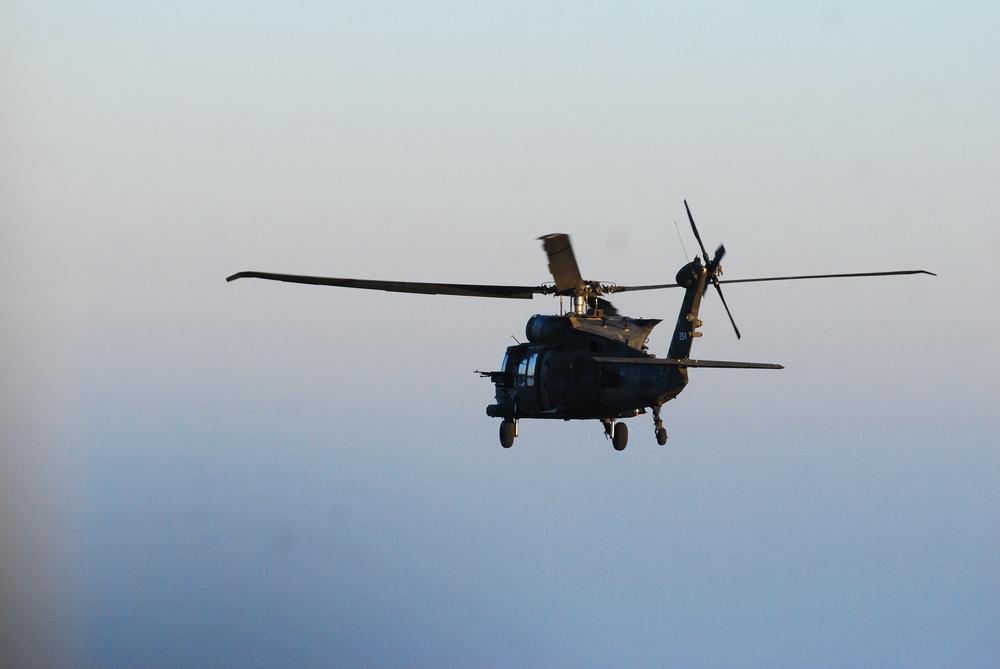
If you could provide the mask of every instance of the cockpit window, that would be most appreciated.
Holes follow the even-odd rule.
[[[522,358],[518,366],[517,375],[517,385],[522,386],[533,386],[535,381],[534,376],[535,376],[538,353],[533,353]]]

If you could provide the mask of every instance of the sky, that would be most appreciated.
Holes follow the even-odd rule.
[[[9,1],[0,8],[0,665],[29,667],[996,667],[1000,661],[1000,433],[998,375],[1000,170],[1000,9],[986,2],[621,2],[93,2]],[[725,295],[744,337],[737,341],[714,294],[705,298],[697,357],[781,363],[784,371],[692,369],[689,388],[663,409],[670,440],[658,447],[649,414],[630,419],[630,446],[616,453],[595,422],[523,421],[513,449],[499,447],[491,384],[473,371],[495,369],[532,314],[558,312],[557,300],[477,300],[223,279],[241,269],[397,280],[536,285],[550,280],[538,236],[568,232],[585,278],[629,284],[668,283],[696,246],[684,223],[687,198],[708,247],[726,243],[725,277],[927,268],[930,276],[729,286]],[[649,341],[664,356],[681,294],[665,291],[618,295],[614,305],[630,316],[666,319]]]

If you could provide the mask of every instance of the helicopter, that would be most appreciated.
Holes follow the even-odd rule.
[[[685,199],[686,213],[701,253],[676,272],[675,283],[629,286],[583,279],[567,234],[559,233],[540,236],[554,282],[535,286],[495,285],[409,282],[323,277],[244,271],[227,277],[227,283],[243,277],[306,284],[407,293],[531,300],[536,294],[555,295],[569,300],[569,310],[555,315],[533,315],[525,327],[527,342],[508,346],[499,370],[474,372],[494,383],[496,401],[485,408],[488,416],[501,419],[498,438],[503,448],[510,448],[518,435],[520,419],[598,420],[616,451],[624,450],[628,442],[628,426],[622,420],[652,411],[655,442],[662,446],[668,440],[661,413],[662,406],[685,389],[690,368],[783,369],[780,364],[691,359],[692,342],[700,336],[699,306],[709,284],[715,287],[738,340],[742,337],[722,292],[721,284],[814,279],[922,274],[937,275],[925,270],[906,270],[766,277],[743,279],[720,279],[725,248],[722,244],[710,257]],[[605,296],[618,293],[678,288],[685,291],[667,355],[661,359],[648,351],[647,340],[660,319],[633,318],[620,314]]]

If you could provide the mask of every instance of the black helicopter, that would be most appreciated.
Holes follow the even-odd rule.
[[[923,270],[912,270],[771,277],[722,280],[721,261],[726,252],[722,244],[710,258],[685,199],[685,209],[702,254],[681,268],[674,283],[636,286],[627,286],[583,280],[567,234],[552,234],[541,237],[554,283],[537,286],[488,285],[404,282],[305,276],[247,271],[228,276],[227,281],[248,277],[306,284],[424,294],[436,294],[529,300],[536,294],[556,295],[570,299],[570,311],[556,315],[535,315],[526,322],[527,341],[507,348],[500,371],[477,372],[495,384],[496,403],[486,407],[487,415],[502,419],[499,432],[501,446],[510,449],[518,433],[518,421],[523,418],[552,419],[593,419],[601,422],[616,451],[625,449],[628,439],[627,425],[619,420],[645,413],[647,407],[652,410],[655,439],[661,446],[668,440],[661,416],[662,405],[677,396],[687,384],[689,367],[783,369],[779,364],[700,360],[689,357],[694,339],[700,336],[699,304],[709,283],[715,287],[738,339],[741,335],[722,293],[721,284],[824,278],[861,277],[933,273]],[[604,296],[614,293],[675,288],[686,289],[666,359],[648,353],[647,338],[661,320],[623,317]]]

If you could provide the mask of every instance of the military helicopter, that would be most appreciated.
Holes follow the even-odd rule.
[[[496,402],[485,409],[489,416],[502,419],[498,437],[503,448],[510,448],[518,435],[520,419],[599,420],[616,451],[624,450],[628,441],[628,427],[621,419],[637,416],[651,408],[656,442],[662,446],[668,440],[661,415],[662,405],[675,397],[687,386],[689,368],[783,369],[779,364],[692,359],[690,355],[694,339],[700,336],[699,306],[709,283],[716,289],[738,339],[742,337],[723,295],[721,284],[811,279],[922,274],[936,275],[925,270],[911,270],[768,277],[720,280],[725,247],[721,244],[710,257],[685,199],[685,211],[702,254],[678,270],[675,283],[634,286],[583,280],[567,234],[552,234],[541,237],[554,283],[537,286],[488,285],[406,282],[307,276],[247,271],[228,276],[227,281],[249,278],[395,292],[530,300],[535,294],[556,295],[569,300],[569,310],[558,315],[533,315],[526,324],[526,342],[507,347],[500,370],[477,373],[494,383]],[[620,314],[604,296],[616,293],[678,288],[686,290],[666,358],[659,358],[648,352],[647,340],[660,319],[631,318]]]

